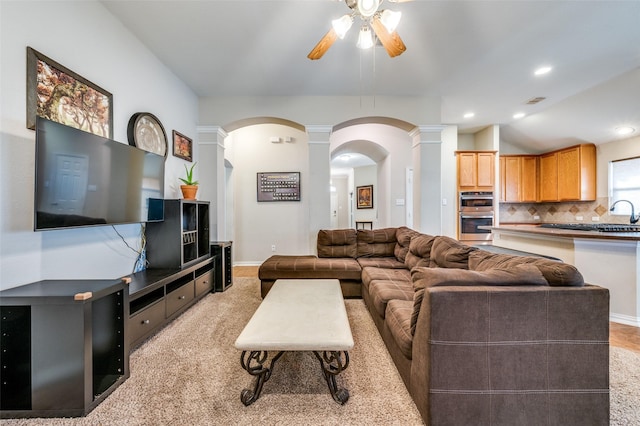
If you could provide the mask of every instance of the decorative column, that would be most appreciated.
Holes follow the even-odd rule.
[[[451,229],[455,222],[451,220],[451,215],[455,216],[455,179],[456,173],[454,152],[457,141],[457,136],[453,138],[447,126],[437,125],[421,125],[409,135],[413,138],[412,152],[413,162],[413,206],[414,228],[420,232],[432,235],[455,235],[455,226]]]
[[[308,142],[309,148],[309,169],[308,188],[303,191],[303,197],[308,197],[309,215],[309,253],[315,253],[317,244],[317,234],[320,229],[328,229],[330,225],[330,144],[329,140],[333,126],[325,125],[311,125],[305,127],[309,138]]]
[[[198,162],[198,174],[199,186],[198,199],[211,201],[210,216],[210,237],[212,241],[228,239],[226,217],[226,187],[225,176],[224,141],[228,133],[220,126],[197,126],[199,151]]]

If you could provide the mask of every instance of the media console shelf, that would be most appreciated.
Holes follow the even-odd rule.
[[[164,221],[158,222],[149,222],[146,227],[147,251],[147,258],[150,268],[181,268],[194,263],[210,255],[209,233],[209,215],[210,203],[206,201],[201,201],[177,199],[165,199],[164,204]]]
[[[224,291],[233,284],[232,271],[232,241],[216,241],[211,243],[211,251],[213,255],[217,255],[216,268],[216,278],[215,291],[220,292]]]
[[[129,342],[132,349],[166,325],[199,300],[215,289],[217,256],[210,256],[185,268],[173,269],[147,269],[130,275],[129,296],[130,311],[129,322]]]
[[[33,417],[76,417],[86,415],[129,377],[129,343],[126,337],[129,313],[129,293],[125,280],[45,280],[5,290],[0,292],[0,324],[2,331],[0,346],[2,379],[0,383],[0,418]]]

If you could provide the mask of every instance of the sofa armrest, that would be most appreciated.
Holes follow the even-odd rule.
[[[584,287],[503,286],[453,287],[426,288],[418,316],[413,342],[410,391],[422,415],[430,424],[503,423],[508,419],[513,423],[530,418],[547,418],[553,424],[607,424],[609,417],[609,291],[600,287],[588,285]]]

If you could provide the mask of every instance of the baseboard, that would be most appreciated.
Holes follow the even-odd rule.
[[[251,267],[255,266],[259,266],[263,263],[261,262],[256,262],[258,263],[251,261],[243,261],[241,262],[233,262],[233,265],[231,266],[251,266]]]
[[[638,327],[640,327],[640,318],[638,317],[634,317],[626,315],[620,314],[611,313],[610,316],[610,321],[627,325]]]

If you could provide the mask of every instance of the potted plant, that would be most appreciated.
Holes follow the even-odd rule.
[[[184,165],[186,173],[186,178],[178,178],[185,184],[180,186],[184,199],[189,200],[195,200],[198,187],[198,181],[193,180],[193,174],[196,163],[195,163],[188,169],[186,164]]]

